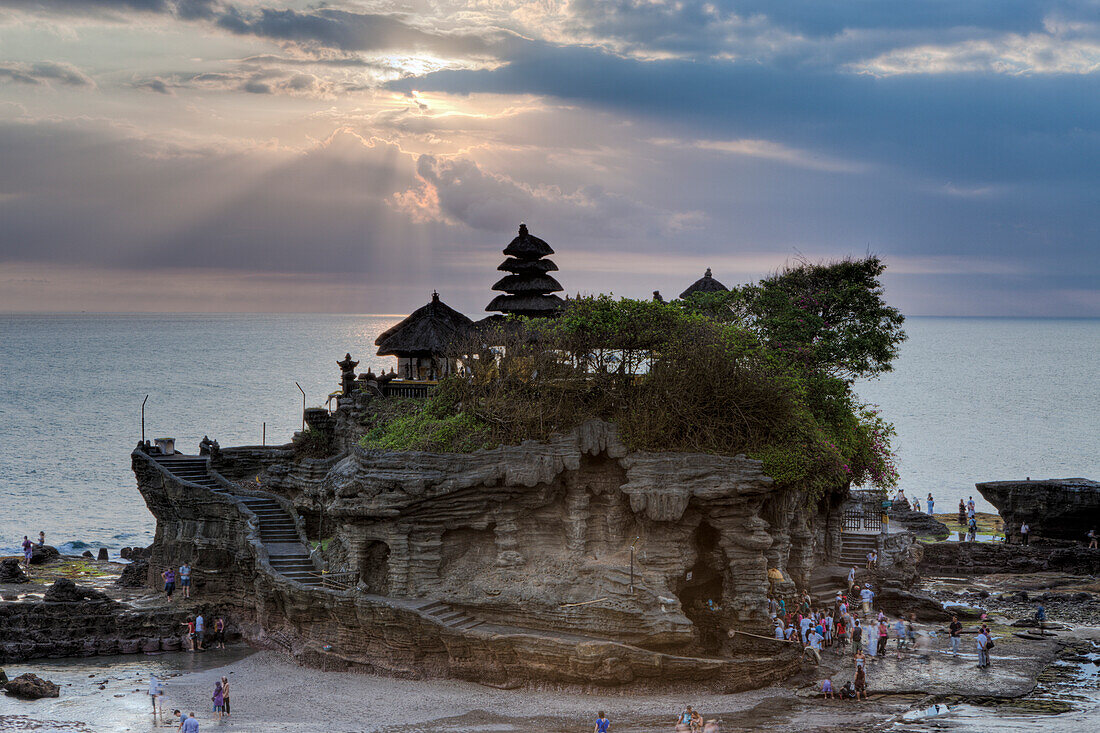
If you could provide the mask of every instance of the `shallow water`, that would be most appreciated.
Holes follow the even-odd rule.
[[[174,729],[154,727],[148,690],[150,676],[154,675],[165,682],[165,694],[162,698],[162,708],[169,714],[173,708],[172,680],[183,674],[214,669],[248,656],[254,652],[247,645],[201,653],[177,652],[152,655],[129,655],[32,661],[6,665],[9,678],[28,671],[61,685],[60,698],[25,701],[0,695],[0,730],[73,731],[89,730],[98,733],[115,733]],[[106,690],[97,689],[106,680]]]

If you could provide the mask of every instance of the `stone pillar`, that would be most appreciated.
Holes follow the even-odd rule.
[[[571,553],[575,555],[584,555],[586,548],[586,543],[590,498],[584,486],[579,486],[572,481],[566,492],[565,501],[566,508],[565,527],[567,546]]]
[[[724,583],[724,593],[723,604],[738,622],[763,622],[768,620],[766,598],[769,589],[768,566],[765,552],[771,547],[772,539],[766,530],[769,524],[758,516],[751,515],[730,526],[725,524],[721,529],[719,542],[726,555],[729,564]]]
[[[497,553],[497,565],[503,567],[519,565],[523,563],[523,557],[519,550],[519,525],[511,511],[503,510],[496,524],[495,534]]]

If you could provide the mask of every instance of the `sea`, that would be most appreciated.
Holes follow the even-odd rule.
[[[11,314],[0,316],[0,554],[15,553],[24,535],[46,534],[47,542],[69,553],[106,548],[113,558],[122,547],[150,545],[156,525],[138,492],[130,468],[130,453],[144,433],[146,438],[173,437],[179,450],[195,454],[204,435],[225,445],[285,444],[301,426],[302,405],[321,406],[339,385],[338,361],[347,353],[376,372],[396,365],[392,357],[374,357],[374,338],[404,315],[273,315]],[[971,494],[981,509],[992,510],[974,489],[974,482],[1006,479],[1082,477],[1100,479],[1100,380],[1100,319],[910,318],[905,322],[908,335],[892,372],[856,385],[856,392],[894,424],[902,488],[911,496],[934,495],[938,507],[947,512]]]

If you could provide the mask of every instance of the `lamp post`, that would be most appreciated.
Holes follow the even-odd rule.
[[[304,416],[304,412],[306,408],[306,396],[304,390],[301,388],[299,383],[295,381],[295,384],[302,394],[302,426],[301,430],[304,432],[305,425]]]
[[[145,405],[148,399],[149,395],[147,394],[143,400],[141,407],[141,427],[142,435],[141,440],[143,445],[145,442]]]

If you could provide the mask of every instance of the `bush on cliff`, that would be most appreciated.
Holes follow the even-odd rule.
[[[850,481],[888,487],[897,483],[890,446],[892,428],[872,408],[860,404],[851,390],[850,378],[885,372],[901,338],[900,315],[882,303],[877,278],[882,264],[870,257],[862,267],[850,262],[793,268],[740,291],[665,303],[598,296],[570,299],[557,319],[507,319],[482,329],[454,349],[468,374],[444,380],[428,400],[404,405],[401,413],[376,422],[361,443],[367,448],[462,451],[549,437],[595,417],[615,423],[632,450],[746,454],[763,461],[765,471],[781,485],[800,486],[814,496]],[[804,331],[792,324],[803,290],[814,293],[814,325]]]

